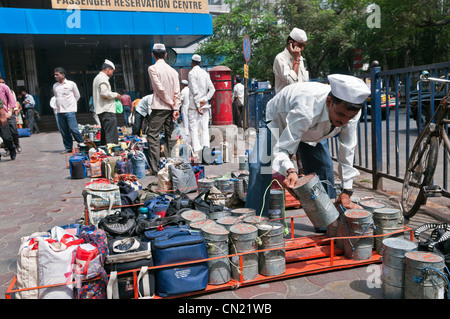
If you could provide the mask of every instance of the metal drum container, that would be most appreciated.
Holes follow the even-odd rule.
[[[387,207],[386,206],[383,202],[376,200],[363,200],[365,201],[360,201],[358,204],[363,207],[364,210],[367,210],[373,213],[375,209],[379,209]]]
[[[444,274],[444,270],[445,262],[444,258],[439,255],[423,251],[413,251],[405,253],[405,299],[444,299],[446,281],[440,273]]]
[[[269,219],[278,219],[283,217],[284,215],[285,208],[284,203],[284,197],[285,195],[284,190],[278,189],[271,189],[270,192],[270,199],[268,211],[268,215]]]
[[[373,219],[375,227],[374,235],[380,235],[387,234],[404,229],[404,220],[403,215],[400,209],[392,208],[380,208],[378,209],[374,209],[373,214]],[[382,244],[383,240],[389,237],[404,237],[404,232],[393,234],[385,236],[375,237],[375,247],[378,253],[380,253],[382,248]]]
[[[238,196],[239,199],[245,202],[246,200],[247,189],[248,187],[249,175],[246,174],[242,174],[238,176],[237,181],[235,181],[235,185],[234,186],[235,192]]]
[[[231,226],[238,224],[242,222],[242,220],[236,217],[230,216],[224,216],[226,217],[222,217],[216,220],[216,223],[222,226],[229,231]]]
[[[207,215],[204,213],[200,211],[196,210],[188,210],[186,211],[185,211],[180,214],[181,218],[185,221],[187,225],[190,225],[191,222],[207,220]]]
[[[347,227],[346,223],[346,219],[344,214],[340,214],[337,220],[335,221],[337,222],[336,229],[336,237],[347,237],[348,235]],[[348,240],[346,239],[337,239],[336,238],[335,243],[336,248],[340,249],[344,249],[344,241]],[[328,232],[328,227],[327,230]],[[333,236],[328,236],[331,237]]]
[[[217,211],[215,212],[211,212],[208,214],[209,218],[210,219],[215,221],[220,218],[223,217],[230,216],[231,214],[231,212],[229,211]]]
[[[372,213],[366,210],[352,209],[344,213],[347,225],[348,232],[348,236],[373,236],[373,224]],[[365,237],[361,238],[350,238],[344,240],[344,255],[348,258],[354,260],[364,260],[371,259],[374,242],[373,237]]]
[[[222,178],[218,178],[220,179],[216,179],[216,186],[221,193],[226,194],[232,194],[234,191],[234,182],[230,179]]]
[[[191,229],[200,231],[202,227],[212,224],[216,224],[215,221],[214,221],[210,219],[203,219],[205,220],[194,221],[190,222],[189,226]]]
[[[285,249],[281,249],[277,250],[274,250],[259,252],[259,274],[266,276],[274,276],[283,274],[286,270],[286,266]],[[274,248],[278,247],[283,248],[285,247],[284,228],[282,224],[274,222],[262,222],[256,225],[258,229],[258,237],[262,240],[258,250]]]
[[[253,216],[257,215],[255,209],[249,208],[239,208],[237,209],[233,209],[231,212],[231,216],[237,217],[243,219],[246,217]]]
[[[263,216],[258,216],[254,215],[256,216],[249,216],[244,218],[243,221],[245,223],[246,223],[250,224],[255,225],[262,222],[267,221],[268,221],[268,218]]]
[[[257,240],[258,234],[258,230],[256,226],[244,223],[240,223],[230,227],[230,250],[232,254],[237,253],[249,252],[256,251],[258,248]],[[255,279],[258,275],[258,253],[251,253],[240,256],[234,256],[231,258],[232,262],[232,278],[236,280],[240,280],[240,257],[242,257],[243,269],[242,268],[243,281]]]
[[[405,275],[405,253],[411,251],[417,250],[417,244],[403,238],[387,238],[382,241],[382,253],[383,257],[382,268],[382,273],[381,277],[382,281],[382,290],[383,294],[386,299],[404,299]]]
[[[293,188],[293,192],[297,195],[307,216],[313,224],[315,228],[319,228],[326,227],[338,218],[339,214],[316,174],[314,173],[303,177],[298,180],[297,185]]]
[[[224,227],[214,223],[215,224],[208,224],[202,227],[201,231],[206,243],[208,258],[211,258],[229,255],[229,231],[224,228]],[[208,279],[208,283],[214,285],[223,284],[231,280],[231,270],[228,257],[218,259],[208,260],[208,267],[209,272]]]
[[[211,188],[211,187],[215,186],[215,181],[214,179],[204,178],[203,179],[199,179],[197,185],[198,183],[198,193],[200,193],[206,190],[210,190]]]

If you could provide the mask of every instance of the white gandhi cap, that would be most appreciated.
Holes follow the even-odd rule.
[[[195,54],[192,56],[192,60],[197,62],[201,62],[201,56],[197,54]]]
[[[356,104],[360,104],[364,102],[370,94],[371,92],[366,83],[365,83],[360,79],[356,77],[348,75],[337,74],[333,74],[328,76],[329,81],[333,95],[342,100],[348,102]]]
[[[183,83],[181,84],[188,85],[188,81],[186,80],[182,80],[181,82]]]
[[[301,43],[307,42],[307,36],[304,30],[297,28],[295,28],[291,31],[290,36],[294,41]]]
[[[153,47],[153,50],[161,50],[165,51],[166,49],[165,45],[160,43],[155,43]]]
[[[110,60],[106,59],[105,58],[104,64],[106,64],[110,66],[114,71],[115,69],[115,65]]]

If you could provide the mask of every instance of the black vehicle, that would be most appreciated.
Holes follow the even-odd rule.
[[[421,91],[421,113],[419,117],[419,90],[412,91],[410,96],[410,112],[411,116],[416,122],[419,128],[419,119],[421,122],[421,126],[422,128],[428,123],[431,118],[432,114],[431,103],[432,97],[434,97],[434,109],[436,109],[440,102],[444,97],[446,93],[445,84],[435,83],[434,94],[430,91],[431,87],[429,86]],[[445,78],[444,75],[439,78]]]

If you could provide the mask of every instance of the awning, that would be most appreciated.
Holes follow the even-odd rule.
[[[0,12],[0,34],[45,35],[56,35],[75,36],[84,35],[109,36],[113,35],[126,36],[151,36],[150,42],[162,42],[171,47],[186,47],[204,38],[213,34],[212,19],[211,14],[190,13],[150,12],[110,11],[81,10],[77,11],[52,9],[33,9],[11,8],[1,7]]]

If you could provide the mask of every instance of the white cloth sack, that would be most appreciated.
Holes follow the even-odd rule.
[[[33,249],[38,244],[37,240],[39,238],[43,239],[50,238],[50,233],[46,232],[37,232],[21,238],[21,245],[19,249],[17,261],[17,266],[16,283],[15,288],[18,289],[37,287],[39,282],[38,277],[38,249]],[[32,290],[17,292],[15,295],[16,299],[39,299],[39,289],[34,289]]]
[[[39,299],[74,299],[72,280],[73,282],[73,268],[75,261],[75,251],[78,245],[67,246],[60,242],[50,243],[41,239],[38,241],[39,245],[39,252],[38,256],[39,264],[38,266],[39,270],[38,274],[39,278],[39,286],[67,283],[67,285],[58,286],[49,288],[44,288],[40,290]]]

